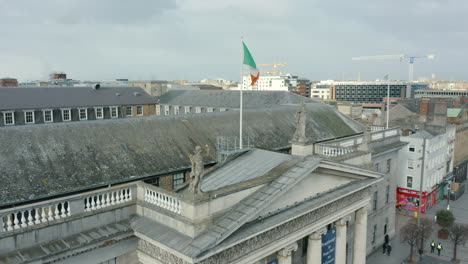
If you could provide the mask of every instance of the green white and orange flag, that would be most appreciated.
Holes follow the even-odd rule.
[[[243,64],[249,66],[250,69],[251,85],[252,86],[256,83],[259,78],[260,74],[259,70],[258,70],[255,62],[249,50],[243,41],[244,56],[243,63]]]

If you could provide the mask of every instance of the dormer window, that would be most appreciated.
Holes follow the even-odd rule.
[[[14,112],[10,111],[9,112],[5,112],[3,113],[4,117],[4,124],[7,125],[13,125],[15,124],[14,119]]]
[[[44,122],[53,122],[53,111],[51,110],[43,110]]]
[[[95,107],[95,111],[96,119],[103,119],[104,117],[103,111],[103,107]]]
[[[25,122],[26,124],[30,124],[35,123],[35,118],[34,111],[25,111],[24,114],[25,118]]]
[[[62,109],[62,120],[65,121],[71,121],[71,109]]]
[[[111,118],[117,118],[118,116],[118,107],[116,106],[112,106],[114,107],[110,107],[110,110]]]
[[[86,108],[80,108],[79,110],[78,108],[79,114],[79,120],[86,120],[88,119],[87,110]]]
[[[138,106],[137,105],[136,110],[138,116],[142,116],[143,114],[143,107],[142,106]]]

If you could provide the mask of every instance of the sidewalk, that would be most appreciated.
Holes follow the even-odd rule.
[[[383,255],[381,247],[367,257],[367,264],[394,264],[407,263],[405,261],[409,256],[409,246],[405,243],[400,243],[400,229],[413,217],[413,213],[408,213],[408,216],[405,215],[403,210],[402,212],[396,214],[396,233],[394,238],[390,240],[392,247],[391,256]],[[433,235],[425,242],[424,248],[423,261],[420,263],[427,264],[442,264],[453,263],[451,261],[453,254],[453,244],[450,239],[442,240],[437,238],[437,233],[440,227],[435,223]],[[468,193],[466,193],[456,201],[450,201],[450,209],[456,218],[456,223],[468,224]],[[441,200],[434,207],[429,209],[426,214],[421,216],[425,218],[433,219],[437,211],[443,209],[447,209],[447,200]],[[468,243],[464,246],[460,244],[457,248],[457,257],[460,261],[460,263],[468,263]],[[441,252],[441,257],[437,256],[437,249],[434,254],[430,252],[430,243],[433,239],[435,243],[441,242],[443,249]],[[419,259],[418,248],[414,248],[413,253],[413,260],[418,261]]]

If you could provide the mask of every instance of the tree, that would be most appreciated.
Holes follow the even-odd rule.
[[[454,251],[452,261],[456,261],[457,259],[457,245],[465,245],[466,241],[468,238],[468,225],[464,224],[454,224],[450,227],[449,232],[449,237],[454,244]]]
[[[418,234],[420,241],[420,249],[424,248],[424,241],[430,237],[433,232],[433,223],[430,219],[426,218],[421,218],[418,230]]]
[[[417,222],[413,219],[407,223],[407,224],[402,227],[400,231],[401,235],[401,242],[406,242],[410,247],[410,251],[409,262],[412,263],[413,261],[413,250],[414,248],[417,244],[420,239],[420,237]]]
[[[443,229],[447,229],[451,227],[453,224],[455,220],[455,217],[454,217],[452,212],[448,210],[439,210],[436,215],[437,217],[437,221],[438,225],[442,227]]]

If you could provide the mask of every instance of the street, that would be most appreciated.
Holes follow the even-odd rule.
[[[397,212],[396,219],[396,236],[389,241],[392,246],[391,256],[382,255],[382,247],[380,247],[367,258],[367,264],[395,264],[406,263],[405,261],[409,255],[409,246],[405,243],[400,242],[400,236],[399,231],[413,216],[412,212],[407,215],[404,215],[404,211]],[[453,256],[453,244],[450,239],[442,240],[437,238],[437,233],[440,228],[437,224],[435,224],[433,233],[424,246],[423,260],[419,263],[430,264],[442,264],[449,263]],[[458,223],[468,224],[468,194],[466,193],[456,201],[450,201],[450,209],[453,213],[456,219],[455,222]],[[438,210],[447,209],[447,200],[438,201],[438,202],[435,206],[427,211],[427,213],[422,215],[423,217],[435,220],[435,215]],[[460,261],[460,263],[468,263],[468,245],[459,245],[457,249],[457,257]],[[437,249],[434,253],[430,253],[430,243],[433,239],[436,244],[440,242],[444,248],[441,252],[441,257],[437,256]],[[414,248],[413,256],[413,260],[419,260],[418,248]]]

